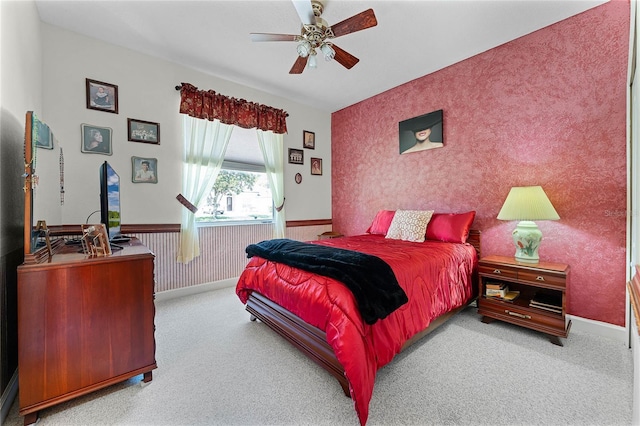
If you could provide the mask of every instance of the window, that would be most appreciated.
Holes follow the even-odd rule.
[[[257,142],[256,129],[244,129],[236,126],[233,130],[221,169],[214,185],[204,204],[200,207],[196,215],[196,221],[202,223],[214,223],[258,221],[259,222],[272,221],[274,209],[271,192],[265,170],[263,157]]]

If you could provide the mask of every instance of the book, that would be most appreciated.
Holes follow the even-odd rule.
[[[497,297],[504,298],[505,296],[509,291],[508,286],[504,286],[503,288],[499,289],[486,288],[485,295],[489,297]]]
[[[541,309],[547,311],[559,314],[563,313],[561,308],[556,308],[547,306],[537,305],[532,302],[530,302],[529,306],[537,309]]]
[[[517,291],[508,291],[503,295],[505,296],[495,295],[491,295],[487,294],[486,297],[490,299],[494,299],[496,300],[508,302],[512,302],[517,299],[521,292]]]
[[[498,290],[502,289],[506,287],[506,283],[502,282],[486,282],[485,286],[487,290],[488,289],[494,289]]]
[[[555,294],[544,292],[537,292],[531,300],[531,304],[535,304],[537,306],[543,306],[556,309],[562,309],[562,294]]]
[[[503,299],[508,302],[512,302],[516,299],[517,299],[520,294],[520,292],[518,291],[511,291],[507,292]]]

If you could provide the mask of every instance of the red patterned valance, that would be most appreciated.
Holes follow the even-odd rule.
[[[287,112],[267,106],[240,99],[231,98],[217,93],[213,90],[203,91],[188,83],[182,83],[180,90],[181,94],[180,113],[212,121],[216,119],[228,125],[235,125],[245,128],[256,128],[266,131],[270,130],[281,135],[287,132],[286,123]]]

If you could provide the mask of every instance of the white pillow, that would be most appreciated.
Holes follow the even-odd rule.
[[[390,225],[386,238],[398,239],[415,242],[424,242],[425,240],[426,228],[434,212],[432,211],[397,210]]]

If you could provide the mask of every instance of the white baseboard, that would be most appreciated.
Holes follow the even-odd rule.
[[[0,425],[4,424],[9,412],[18,392],[18,370],[16,369],[0,399]]]
[[[612,339],[617,341],[624,345],[627,345],[627,331],[625,327],[618,326],[603,322],[588,319],[571,315],[566,315],[567,320],[572,320],[571,331],[579,331]]]
[[[159,292],[155,293],[155,300],[158,301],[167,300],[200,293],[224,288],[233,287],[237,284],[238,277],[223,280],[200,284],[192,286]]]

